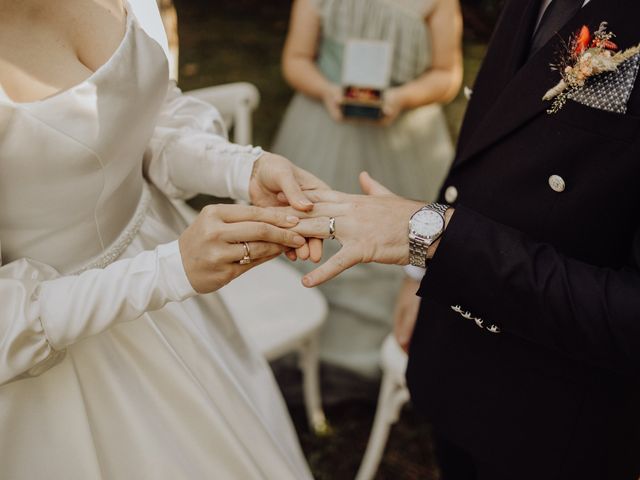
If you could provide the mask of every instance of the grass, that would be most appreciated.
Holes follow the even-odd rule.
[[[292,93],[283,80],[280,71],[280,57],[288,23],[290,0],[259,1],[255,0],[212,1],[208,0],[174,0],[179,14],[181,61],[181,75],[180,86],[185,90],[238,81],[247,81],[255,84],[261,92],[262,102],[254,118],[254,144],[269,148]],[[333,429],[329,436],[317,437],[309,431],[299,392],[288,392],[287,386],[300,384],[299,373],[285,370],[278,375],[304,450],[315,477],[319,480],[346,480],[354,478],[365,449],[375,411],[376,385],[368,389],[366,394],[354,394],[352,398],[326,406],[326,412]],[[409,405],[392,431],[378,475],[377,480],[436,480],[437,472],[433,459],[428,425]],[[465,56],[465,85],[472,85],[485,50],[484,44],[468,41],[464,44]],[[456,100],[446,107],[446,114],[453,137],[457,136],[467,102],[461,93]]]

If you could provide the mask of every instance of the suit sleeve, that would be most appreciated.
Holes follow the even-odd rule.
[[[634,374],[640,373],[640,272],[635,269],[615,270],[593,266],[564,256],[551,246],[533,241],[523,233],[493,221],[462,206],[457,208],[429,267],[419,293],[454,309],[459,309],[483,320],[485,326],[496,325],[503,334],[511,334],[564,353],[570,357],[603,367]]]

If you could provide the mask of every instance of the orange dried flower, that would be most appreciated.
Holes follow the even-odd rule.
[[[578,56],[585,52],[589,47],[591,43],[591,39],[592,37],[589,29],[586,25],[582,27],[576,39],[575,44],[574,55]]]

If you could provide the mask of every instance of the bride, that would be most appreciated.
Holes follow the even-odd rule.
[[[249,269],[289,249],[299,248],[299,257],[309,256],[305,240],[289,230],[299,219],[271,209],[243,206],[207,207],[188,229],[167,198],[183,198],[198,192],[249,200],[260,206],[278,205],[279,193],[300,212],[314,207],[300,191],[324,186],[283,158],[227,142],[218,112],[182,94],[169,82],[161,23],[154,0],[0,0],[0,238],[3,265],[0,271],[0,478],[6,479],[306,479],[311,478],[282,401],[265,361],[247,344],[216,295],[197,295],[214,291]]]

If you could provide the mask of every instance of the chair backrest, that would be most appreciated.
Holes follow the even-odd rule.
[[[254,110],[258,107],[260,100],[260,95],[256,86],[250,83],[244,82],[239,82],[193,90],[184,93],[193,96],[214,106],[221,114],[228,128],[233,130],[233,139],[234,143],[244,145],[251,144],[252,140],[252,115]]]

